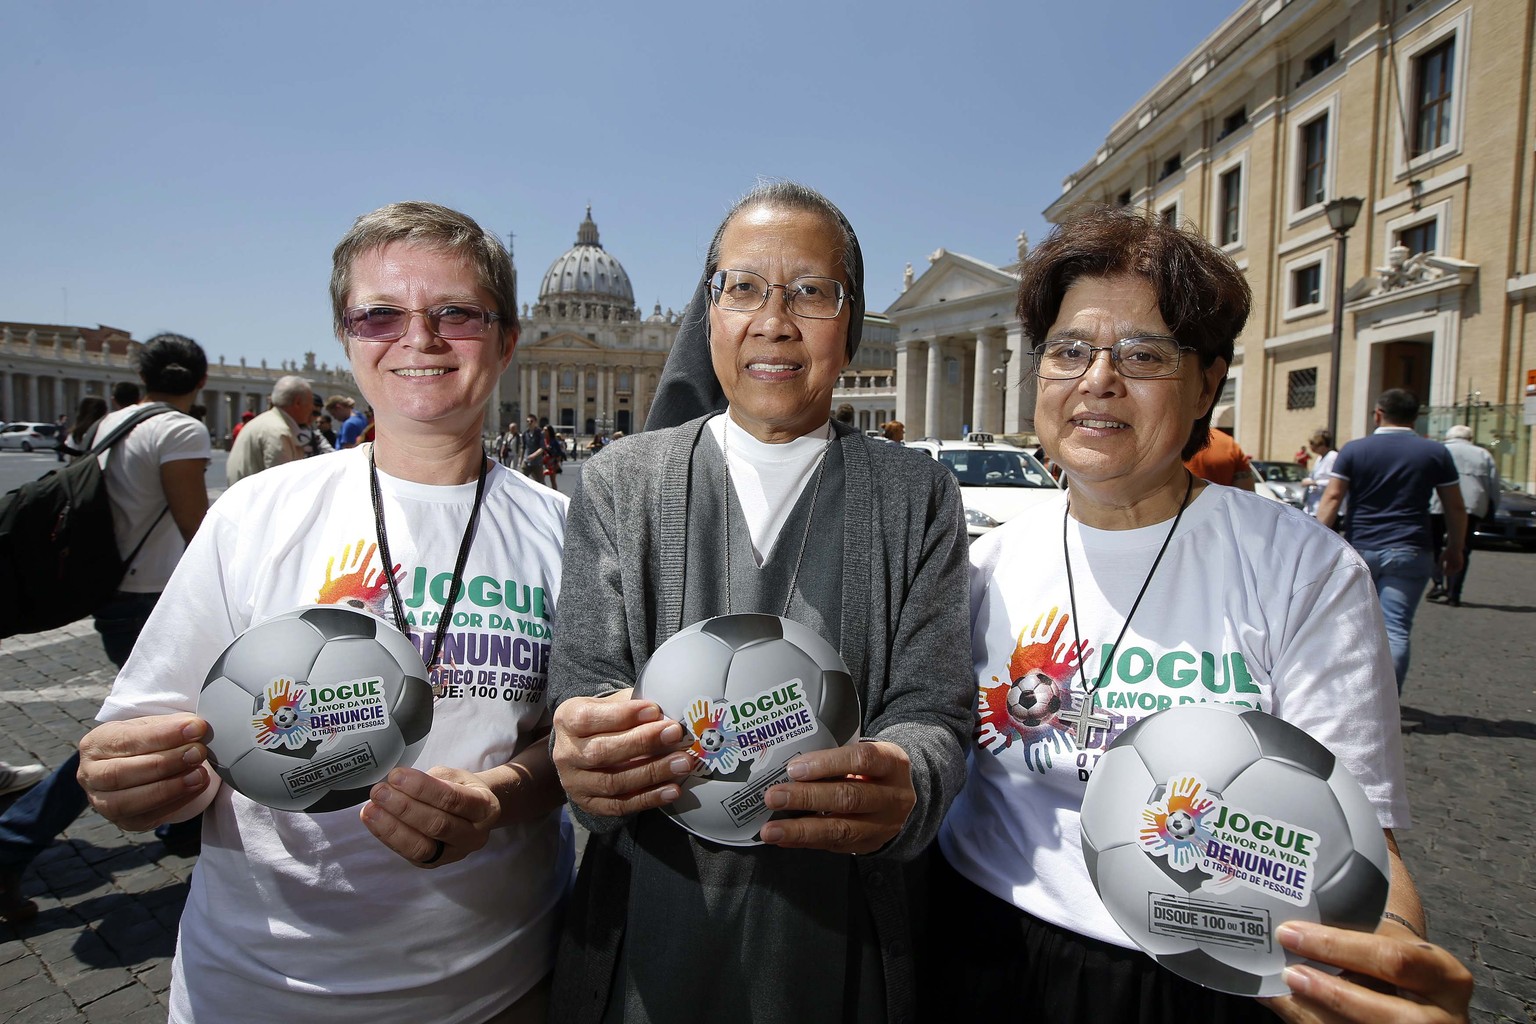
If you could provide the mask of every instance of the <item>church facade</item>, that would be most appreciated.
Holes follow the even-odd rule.
[[[681,315],[658,305],[644,318],[636,305],[630,277],[618,259],[604,249],[589,205],[573,246],[551,263],[541,281],[536,302],[522,304],[521,338],[512,363],[501,378],[498,405],[502,425],[521,422],[527,414],[578,435],[642,429],[664,364],[681,324]]]
[[[915,278],[909,264],[902,294],[884,313],[895,329],[896,411],[909,439],[928,437],[957,440],[967,430],[1016,435],[1029,431],[1034,409],[1034,388],[1019,386],[1028,379],[1028,344],[1015,313],[1018,283],[1016,264],[1005,268],[941,248],[928,257],[929,268]],[[1021,260],[1028,245],[1022,233],[1017,241]]]

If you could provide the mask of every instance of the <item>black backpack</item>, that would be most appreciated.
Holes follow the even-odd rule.
[[[97,458],[147,419],[174,410],[168,405],[157,403],[143,407],[90,447],[89,451],[74,461],[12,491],[0,500],[0,638],[56,628],[91,614],[112,595],[150,534],[144,536],[125,561],[119,553],[105,477]]]

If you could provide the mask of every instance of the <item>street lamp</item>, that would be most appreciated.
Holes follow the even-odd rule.
[[[1013,354],[1011,349],[1005,348],[1000,352],[1002,367],[992,369],[992,374],[998,378],[997,385],[1000,389],[1002,402],[1001,413],[1000,435],[1006,433],[1006,413],[1008,384],[1007,379],[1007,366]]]
[[[1331,437],[1338,443],[1339,434],[1337,428],[1341,355],[1344,324],[1345,257],[1347,250],[1347,235],[1357,222],[1364,201],[1356,196],[1330,200],[1325,206],[1325,213],[1338,241],[1335,278],[1332,341],[1332,363],[1330,373],[1330,386],[1328,428]]]

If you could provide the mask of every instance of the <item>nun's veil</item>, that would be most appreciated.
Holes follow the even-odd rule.
[[[717,230],[703,272],[683,316],[679,331],[669,354],[645,424],[646,430],[676,426],[705,414],[723,411],[727,403],[713,369],[709,347],[709,279],[716,270],[720,239],[726,225],[741,210],[756,205],[776,205],[822,211],[832,214],[846,233],[851,249],[851,267],[849,296],[850,316],[847,349],[850,360],[856,351],[861,338],[865,310],[864,271],[861,248],[851,225],[835,205],[813,190],[791,182],[772,182],[755,188],[735,204]]]

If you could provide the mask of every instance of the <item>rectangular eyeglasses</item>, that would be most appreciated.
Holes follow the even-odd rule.
[[[758,274],[740,270],[721,270],[710,278],[710,291],[713,304],[719,308],[735,312],[755,312],[765,306],[772,288],[782,289],[788,310],[794,315],[818,319],[831,319],[839,314],[846,296],[845,286],[835,279],[813,276],[799,277],[786,284],[771,284]]]
[[[1120,376],[1131,379],[1156,379],[1175,375],[1179,369],[1181,354],[1194,348],[1180,345],[1175,339],[1162,337],[1135,337],[1119,340],[1110,346],[1094,346],[1084,340],[1066,339],[1045,342],[1032,350],[1035,373],[1043,379],[1068,380],[1080,378],[1087,372],[1098,352],[1108,353],[1112,366]]]
[[[414,309],[382,304],[359,305],[345,310],[342,319],[343,328],[349,336],[363,341],[380,342],[394,342],[405,335],[414,316],[423,316],[434,336],[446,340],[465,340],[483,338],[492,323],[501,319],[501,315],[476,304],[455,302]]]

